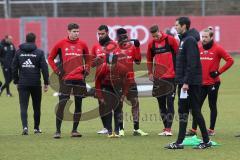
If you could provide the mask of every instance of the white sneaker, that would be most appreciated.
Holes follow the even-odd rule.
[[[172,136],[173,135],[171,131],[170,132],[168,131],[164,131],[160,133],[157,135],[162,136]]]
[[[23,135],[28,135],[28,128],[26,127],[24,127],[22,134]]]
[[[136,130],[134,130],[133,135],[134,136],[148,136],[148,133],[145,132],[140,129]]]
[[[54,92],[53,95],[55,97],[59,96],[59,92]]]
[[[38,134],[42,133],[41,129],[34,129],[34,134]]]
[[[100,134],[108,134],[108,130],[105,128],[104,128],[96,133]]]
[[[119,131],[119,136],[125,136],[125,133],[123,129]]]

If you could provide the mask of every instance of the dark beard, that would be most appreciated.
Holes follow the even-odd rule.
[[[212,48],[214,41],[212,39],[209,43],[205,44],[203,44],[203,48],[206,50],[210,50],[208,49]]]
[[[106,44],[110,41],[112,40],[108,37],[110,36],[107,36],[101,39],[99,39],[99,44],[102,46],[106,46]]]

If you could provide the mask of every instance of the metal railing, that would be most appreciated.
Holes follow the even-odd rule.
[[[6,18],[28,16],[36,16],[59,17],[69,16],[86,17],[92,17],[97,16],[101,17],[122,16],[159,16],[178,15],[180,14],[185,15],[204,16],[208,15],[227,14],[240,14],[240,10],[235,8],[240,8],[240,0],[1,0],[0,5],[3,9],[3,11],[0,15]],[[79,12],[75,11],[71,11],[75,7],[80,7]],[[68,10],[72,13],[68,15],[64,10]],[[26,9],[29,9],[28,14],[24,14],[27,12]],[[91,6],[86,10],[86,6]],[[94,13],[96,9],[99,13]],[[78,13],[83,9],[82,13]],[[69,5],[69,8],[65,7]],[[88,14],[83,12],[89,12]]]

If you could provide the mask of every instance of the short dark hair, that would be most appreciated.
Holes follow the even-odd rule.
[[[8,34],[4,36],[5,39],[9,38],[10,34],[9,36]]]
[[[186,25],[186,29],[189,30],[191,23],[190,19],[188,18],[190,17],[180,17],[176,19],[177,22],[178,20],[178,22],[181,26]]]
[[[158,25],[154,25],[150,27],[149,30],[151,33],[155,33],[159,31]]]
[[[33,33],[31,32],[27,34],[26,37],[26,42],[33,43],[34,43],[36,39],[36,35]]]
[[[68,30],[70,31],[74,29],[79,29],[79,25],[75,23],[72,23],[68,24]]]
[[[118,28],[120,29],[117,29],[116,33],[117,31],[117,37],[121,36],[122,35],[127,34],[127,30],[123,28]]]
[[[109,31],[108,26],[106,25],[100,25],[98,28],[99,31],[104,30],[107,32]]]

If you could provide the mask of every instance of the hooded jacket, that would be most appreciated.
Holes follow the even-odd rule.
[[[202,70],[200,58],[200,54],[197,43],[200,39],[200,35],[198,31],[194,29],[190,29],[183,34],[179,36],[180,40],[179,53],[177,54],[176,61],[176,75],[175,80],[177,84],[200,85],[202,84]]]
[[[6,68],[10,68],[16,51],[14,45],[12,43],[8,43],[3,39],[0,44],[0,61],[2,65],[2,67]]]
[[[27,86],[40,86],[41,84],[41,76],[40,72],[42,72],[43,77],[44,81],[44,84],[47,85],[49,84],[49,76],[48,67],[45,58],[44,53],[42,50],[38,49],[34,43],[24,43],[19,46],[19,50],[17,50],[16,54],[13,60],[12,66],[13,78],[15,84]]]
[[[178,51],[178,44],[174,37],[168,35],[162,32],[161,31],[162,37],[157,41],[158,40],[153,40],[149,42],[147,52],[147,60],[148,74],[153,74],[155,78],[174,78],[175,76],[175,65],[176,55]]]

